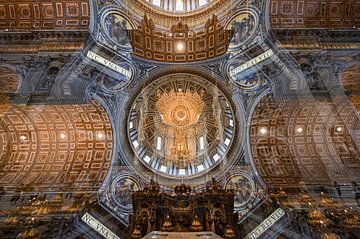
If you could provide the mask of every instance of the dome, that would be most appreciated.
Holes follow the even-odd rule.
[[[233,138],[234,126],[234,118],[232,109],[228,101],[218,88],[200,77],[185,73],[177,73],[172,75],[161,77],[141,91],[131,108],[128,124],[129,139],[133,150],[142,163],[152,170],[163,175],[174,176],[187,176],[206,172],[221,161],[230,147]]]

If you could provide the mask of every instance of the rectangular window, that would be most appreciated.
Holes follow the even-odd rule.
[[[203,5],[207,4],[207,0],[199,0],[199,6],[203,6]]]
[[[151,159],[147,154],[144,158],[144,161],[148,163],[149,163]]]
[[[153,0],[153,4],[159,7],[161,6],[161,4],[160,0]]]
[[[202,136],[199,138],[200,150],[203,150],[205,148],[204,141],[204,137]]]
[[[197,168],[199,172],[204,170],[204,168],[203,164],[199,165],[198,164]]]
[[[133,145],[135,148],[139,147],[139,142],[136,140],[133,141]]]
[[[157,137],[157,143],[156,148],[157,150],[161,150],[161,145],[162,141],[161,137]]]
[[[229,124],[232,128],[234,124],[233,125],[233,120],[229,120]]]
[[[224,143],[225,143],[226,146],[229,146],[230,142],[231,142],[229,138],[226,138]]]
[[[219,154],[216,153],[213,157],[214,161],[217,162],[220,158]]]
[[[183,0],[176,0],[176,10],[179,11],[183,11],[184,9],[184,7]]]

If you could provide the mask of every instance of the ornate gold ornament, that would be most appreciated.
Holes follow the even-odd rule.
[[[183,92],[180,88],[178,92],[172,91],[168,93],[157,92],[158,99],[156,103],[156,107],[162,117],[162,122],[167,125],[177,127],[184,127],[193,125],[198,123],[199,118],[202,113],[203,108],[204,104],[202,97],[203,96],[196,92]]]

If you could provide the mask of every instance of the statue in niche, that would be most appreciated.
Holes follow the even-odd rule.
[[[300,66],[303,73],[306,76],[310,90],[320,91],[325,90],[327,89],[323,78],[316,67],[311,66],[311,64],[303,63]],[[310,60],[313,61],[315,60]]]
[[[47,72],[46,78],[45,79],[41,88],[48,90],[50,90],[55,81],[57,75],[59,71],[59,68],[57,67],[51,67]]]
[[[318,71],[314,71],[311,75],[312,79],[309,83],[309,88],[312,90],[326,90],[326,86],[323,80]]]
[[[218,235],[223,235],[224,233],[224,224],[226,223],[226,219],[225,215],[221,212],[217,210],[213,212],[212,218],[212,222],[211,229]]]

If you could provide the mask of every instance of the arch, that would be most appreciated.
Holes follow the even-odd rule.
[[[113,147],[113,134],[112,125],[105,109],[96,100],[91,100],[88,104],[80,105],[11,105],[0,121],[0,162],[2,166],[0,170],[0,185],[10,189],[17,189],[33,191],[66,191],[70,192],[89,191],[96,191],[105,178],[111,163]]]
[[[342,182],[355,181],[359,180],[358,172],[360,165],[360,155],[355,141],[351,139],[351,133],[337,109],[335,104],[330,99],[325,99],[314,101],[309,99],[284,101],[277,102],[269,96],[260,101],[256,108],[251,121],[250,134],[250,143],[252,151],[252,157],[258,172],[267,185],[271,187],[299,187],[302,180],[308,185],[325,185],[334,180]]]

